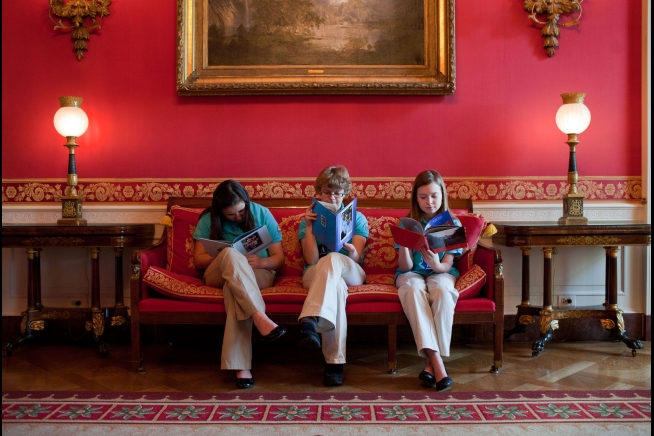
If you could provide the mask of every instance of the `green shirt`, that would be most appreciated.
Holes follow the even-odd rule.
[[[282,235],[279,226],[269,209],[258,204],[251,202],[250,209],[254,219],[254,226],[266,225],[271,236],[273,243],[282,242]],[[194,239],[202,238],[209,239],[211,232],[211,218],[210,213],[205,213],[199,220],[193,236]],[[225,220],[223,223],[223,230],[222,235],[224,240],[231,242],[244,232],[236,222]],[[263,259],[269,257],[268,250],[264,250],[257,255]]]

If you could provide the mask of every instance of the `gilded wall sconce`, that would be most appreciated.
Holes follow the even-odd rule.
[[[582,11],[581,4],[583,0],[525,0],[524,5],[524,9],[532,15],[528,16],[537,23],[544,26],[541,33],[543,38],[545,38],[543,45],[546,50],[549,58],[555,55],[555,48],[559,46],[558,39],[560,34],[559,27],[579,26],[579,21]],[[578,10],[578,16],[571,16],[570,21],[559,24],[560,15],[566,13],[572,13]],[[537,15],[547,15],[547,21],[542,21],[538,19]]]
[[[54,29],[73,29],[71,38],[73,41],[78,60],[81,61],[87,48],[87,41],[90,37],[90,31],[101,27],[96,20],[110,14],[109,7],[111,0],[49,0],[50,6],[49,12],[51,20],[55,23]],[[72,22],[72,25],[65,25],[61,20],[66,19]],[[84,23],[87,18],[90,18],[91,24],[87,27]],[[57,23],[52,17],[53,14],[60,18]]]

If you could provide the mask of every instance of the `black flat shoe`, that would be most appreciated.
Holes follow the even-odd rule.
[[[278,339],[286,333],[286,330],[284,326],[278,325],[276,328],[271,331],[268,335],[264,336],[261,338],[261,342],[265,343],[269,343],[274,341]]]
[[[300,330],[299,337],[296,343],[297,346],[301,348],[314,349],[321,348],[321,342],[320,337],[316,331],[314,326],[310,323],[302,323],[300,326]]]
[[[448,389],[452,386],[453,382],[453,380],[448,376],[447,376],[437,382],[436,383],[436,390],[439,391],[444,391]]]
[[[237,388],[242,389],[246,389],[252,387],[255,383],[253,378],[236,378],[236,384]]]
[[[326,364],[325,369],[323,375],[323,384],[326,386],[339,386],[343,384],[343,364]]]
[[[423,370],[419,375],[418,378],[426,385],[430,385],[428,386],[433,387],[436,382],[434,375],[433,375],[428,372]]]

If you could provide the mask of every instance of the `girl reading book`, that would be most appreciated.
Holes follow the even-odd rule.
[[[447,389],[452,385],[452,379],[448,376],[441,356],[449,356],[454,310],[459,294],[454,287],[459,274],[453,266],[454,258],[462,254],[461,248],[436,254],[424,246],[419,252],[396,244],[399,254],[399,266],[395,281],[403,309],[410,323],[419,354],[425,357],[425,368],[419,375],[420,380],[440,391]],[[447,193],[444,182],[439,173],[433,170],[420,172],[413,184],[409,217],[421,222],[424,227],[432,218],[448,210]],[[454,225],[461,226],[460,222],[454,217]]]
[[[226,321],[224,333],[221,360],[221,369],[236,370],[236,386],[242,389],[252,387],[254,382],[251,372],[252,346],[251,342],[252,324],[261,333],[264,342],[271,342],[279,338],[286,332],[285,328],[274,323],[265,313],[265,307],[260,290],[271,286],[275,275],[275,270],[283,265],[284,261],[281,232],[277,223],[268,209],[251,201],[244,187],[234,180],[226,180],[219,184],[214,192],[211,207],[207,208],[201,215],[193,237],[233,242],[238,236],[260,225],[266,225],[274,243],[268,249],[255,254],[245,256],[233,248],[223,248],[215,258],[208,254],[204,246],[196,241],[194,252],[194,260],[196,268],[201,269],[206,268],[203,277],[207,285],[222,288],[226,313]]]
[[[356,212],[354,234],[339,252],[332,252],[314,236],[313,228],[320,225],[312,203],[300,224],[298,234],[306,264],[302,279],[303,287],[309,290],[299,318],[300,328],[299,346],[307,348],[322,348],[326,364],[323,374],[323,385],[336,386],[343,384],[343,366],[346,360],[345,348],[346,344],[347,324],[345,308],[348,294],[348,286],[363,284],[366,276],[360,264],[363,259],[363,250],[369,234],[366,218],[360,212]],[[322,170],[315,182],[316,195],[320,201],[331,204],[335,211],[343,209],[343,199],[351,191],[352,185],[347,169],[342,166],[331,166]],[[322,333],[322,341],[318,334]]]

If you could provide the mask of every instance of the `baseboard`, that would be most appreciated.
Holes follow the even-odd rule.
[[[559,329],[554,332],[554,341],[580,341],[611,340],[608,331],[602,328],[598,320],[585,318],[583,319],[565,319],[559,321]],[[196,338],[201,344],[203,334],[213,338],[222,332],[222,326],[181,326],[144,326],[143,333],[153,342],[168,342],[185,338]],[[92,342],[90,334],[85,334],[84,320],[60,320],[58,321],[49,321],[45,330],[38,333],[38,340],[72,341],[87,340]],[[492,342],[492,325],[454,325],[452,343]],[[627,313],[623,315],[626,330],[630,338],[651,341],[651,316],[640,313]],[[386,343],[386,326],[351,326],[348,330],[348,341],[355,343]],[[2,345],[15,340],[20,336],[21,316],[2,316]],[[540,334],[537,325],[531,325],[526,333],[516,334],[510,338],[510,342],[531,342],[537,339]],[[129,342],[130,335],[127,329],[106,328],[105,332],[107,341]],[[398,342],[412,342],[413,338],[410,328],[406,326],[398,326]],[[505,330],[512,328],[516,321],[516,315],[504,315]],[[295,326],[289,326],[291,335]]]

